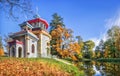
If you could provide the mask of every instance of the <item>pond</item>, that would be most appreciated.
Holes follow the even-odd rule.
[[[92,61],[90,62],[80,62],[76,64],[78,67],[80,71],[84,71],[85,75],[86,76],[120,76],[120,63],[114,63],[102,62],[98,62]]]

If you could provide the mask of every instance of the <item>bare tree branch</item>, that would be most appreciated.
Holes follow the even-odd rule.
[[[0,0],[0,7],[2,8],[1,11],[8,13],[8,16],[14,18],[14,19],[18,19],[19,17],[19,15],[21,15],[22,12],[22,16],[24,14],[28,15],[29,14],[33,14],[33,12],[31,8],[32,6],[30,1],[29,0],[25,1],[27,0]]]

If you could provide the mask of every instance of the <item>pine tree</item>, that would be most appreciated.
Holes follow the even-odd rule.
[[[51,46],[56,45],[57,38],[56,40],[52,34],[54,31],[53,30],[57,28],[58,24],[59,25],[63,27],[65,26],[63,22],[63,18],[60,17],[62,16],[60,16],[56,13],[55,13],[52,15],[53,19],[51,20],[50,27],[50,35],[52,35],[53,36],[51,41],[50,42]],[[51,47],[51,51],[52,55],[58,55],[58,54],[57,50],[53,47]]]
[[[53,19],[52,21],[51,19],[50,28],[50,32],[56,28],[58,24],[59,25],[63,27],[64,26],[65,26],[63,22],[63,18],[56,13],[55,13],[52,15]]]

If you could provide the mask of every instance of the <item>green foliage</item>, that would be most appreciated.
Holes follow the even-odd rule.
[[[53,30],[58,26],[56,25],[65,26],[63,22],[63,18],[60,17],[62,16],[60,16],[56,13],[55,12],[52,16],[53,19],[51,20],[50,25],[50,34],[51,34],[52,30]],[[54,55],[59,55],[59,54],[55,48],[52,46],[57,44],[56,43],[57,39],[53,39],[55,38],[53,36],[50,42],[51,47],[52,45],[51,50],[51,54]]]
[[[58,53],[54,47],[51,47],[51,54],[53,55],[57,55]],[[51,46],[56,45],[56,40],[54,39],[53,38],[50,42],[50,44]]]
[[[120,32],[120,27],[118,26],[113,26],[112,28],[107,31],[108,37],[114,39],[115,39],[115,36],[119,36],[118,32],[119,34]]]
[[[96,47],[95,52],[96,56],[95,54],[96,58],[119,58],[120,56],[120,45],[119,47],[120,43],[120,27],[118,26],[114,26],[108,30],[107,33],[107,40],[104,42],[105,41],[101,40],[98,46]]]
[[[50,23],[50,32],[57,27],[57,25],[65,26],[63,22],[63,18],[56,13],[55,12],[52,16],[53,18]]]
[[[95,55],[96,57],[94,58],[98,58],[103,57],[104,53],[104,47],[105,49],[104,42],[102,39],[101,41],[100,41],[98,46],[96,46],[95,51]]]
[[[89,41],[84,42],[84,48],[83,57],[87,58],[91,58],[93,54],[93,49],[95,45],[95,43],[91,40],[87,40]]]
[[[85,48],[91,51],[92,51],[95,45],[95,43],[91,40],[87,40],[89,41],[84,42]]]
[[[120,45],[120,27],[119,26],[113,26],[111,29],[109,29],[107,33],[108,34],[108,38],[105,43],[104,43],[106,48],[105,48],[105,52],[108,52],[108,57],[113,57],[113,58],[117,58],[120,57],[120,46],[119,45]],[[106,49],[108,49],[107,51]],[[108,51],[109,50],[109,51]]]

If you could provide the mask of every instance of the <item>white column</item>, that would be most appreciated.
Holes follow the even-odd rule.
[[[18,46],[16,44],[16,51],[15,49],[16,53],[16,57],[18,57]]]
[[[28,57],[28,36],[25,36],[25,57]]]

